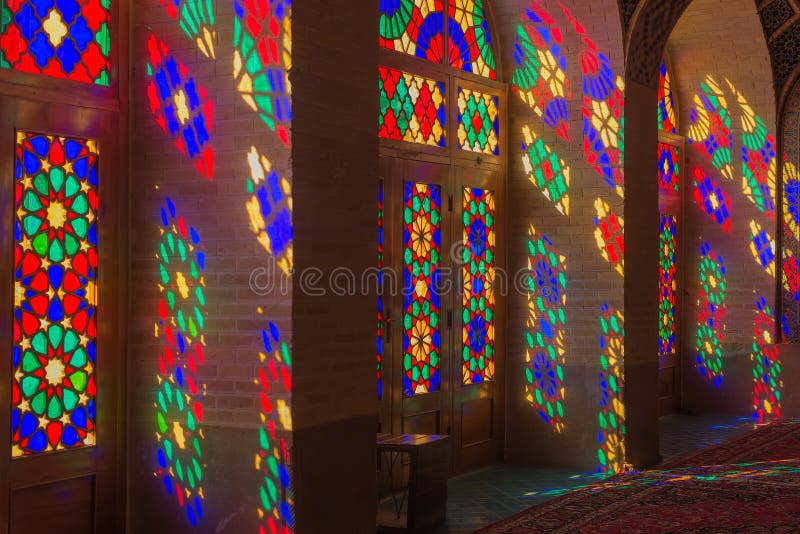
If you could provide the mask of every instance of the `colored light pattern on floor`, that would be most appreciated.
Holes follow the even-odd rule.
[[[96,398],[95,368],[97,357],[98,184],[99,151],[95,141],[89,140],[16,132],[15,167],[13,370],[11,381],[11,458],[46,452],[95,445]]]
[[[565,429],[564,410],[565,389],[564,384],[565,342],[566,332],[565,323],[567,270],[565,257],[559,254],[547,236],[538,234],[532,225],[529,230],[528,253],[528,313],[526,339],[525,394],[527,400],[556,433]]]
[[[182,31],[197,44],[198,48],[207,58],[215,59],[215,49],[214,44],[216,40],[214,9],[212,0],[159,0],[173,19],[177,21]]]
[[[0,18],[0,67],[36,74],[107,86],[111,83],[109,77],[111,40],[109,29],[111,0],[61,0],[57,2],[50,0],[12,0],[3,2]]]
[[[570,141],[568,103],[572,96],[571,86],[566,74],[567,60],[562,50],[562,32],[545,8],[537,0],[532,0],[525,12],[523,23],[517,25],[514,52],[515,69],[512,78],[512,90],[543,119],[546,125],[554,130],[564,140]]]
[[[680,165],[679,148],[678,146],[665,143],[658,143],[659,165],[659,186],[661,189],[678,192],[680,185]]]
[[[380,0],[379,45],[384,48],[422,58],[440,64],[445,56],[444,47],[444,18],[445,0]]]
[[[379,180],[378,191],[377,232],[377,268],[379,272],[377,286],[377,327],[376,366],[378,398],[381,399],[383,390],[383,332],[384,328],[383,305],[383,277],[381,272],[384,267],[384,244],[385,240],[384,231],[384,187],[383,180]]]
[[[596,226],[595,233],[595,238],[597,246],[604,260],[610,263],[618,274],[624,277],[624,220],[613,212],[606,202],[599,198],[594,203],[596,214],[594,221]]]
[[[694,96],[693,106],[690,115],[690,124],[688,132],[689,143],[699,143],[701,149],[712,165],[728,179],[733,180],[733,171],[731,150],[733,142],[731,130],[731,119],[726,100],[720,87],[710,74],[701,85],[701,92]]]
[[[671,77],[666,61],[661,61],[658,94],[658,122],[659,130],[670,133],[677,133],[677,121],[675,109],[675,96],[673,92]]]
[[[473,188],[463,188],[462,238],[464,243],[462,262],[463,291],[462,302],[462,371],[463,385],[493,380],[495,367],[494,357],[495,349],[495,296],[494,292],[496,240],[495,221],[496,213],[494,192]]]
[[[782,276],[784,291],[789,294],[784,300],[787,304],[793,302],[800,302],[800,264],[797,255],[800,250],[800,175],[797,168],[792,162],[785,160],[783,168],[783,202],[782,233],[783,271]]]
[[[255,457],[255,468],[261,478],[259,489],[259,534],[291,534],[294,524],[293,510],[294,498],[289,469],[290,463],[290,449],[286,438],[292,433],[292,417],[289,401],[292,389],[292,361],[288,343],[281,341],[279,329],[270,321],[268,330],[262,331],[264,351],[259,353],[261,364],[256,382],[260,392],[260,417],[262,426],[259,430],[259,450]],[[279,397],[274,403],[270,397]]]
[[[677,231],[677,217],[673,215],[660,215],[659,291],[659,355],[664,356],[675,354],[676,327],[677,291],[677,248],[678,244]]]
[[[624,314],[604,303],[601,309],[600,323],[601,327],[600,342],[601,356],[600,354],[601,371],[599,376],[601,396],[598,417],[598,447],[599,473],[612,474],[623,471],[625,460],[625,409],[623,401],[624,373],[623,367],[624,357]]]
[[[203,491],[204,463],[202,447],[204,436],[202,427],[203,411],[201,396],[205,394],[205,386],[197,380],[198,367],[204,364],[204,330],[207,316],[204,286],[205,253],[200,249],[200,237],[194,228],[187,226],[184,218],[178,215],[174,204],[168,197],[161,209],[160,244],[156,255],[160,273],[159,288],[161,295],[158,318],[154,326],[155,335],[163,345],[156,377],[158,390],[155,406],[156,418],[156,436],[158,444],[156,474],[162,481],[167,492],[175,497],[179,506],[185,509],[188,520],[195,527],[203,517]]]
[[[447,116],[445,83],[379,65],[379,137],[441,147],[446,147],[446,126]]]
[[[696,341],[696,361],[699,369],[716,388],[721,387],[723,378],[722,359],[722,348],[725,312],[725,304],[727,288],[726,269],[722,259],[706,242],[701,248],[700,254],[699,277],[700,283],[698,304],[698,327]]]
[[[234,0],[234,31],[233,38],[234,52],[233,69],[235,86],[243,100],[280,139],[285,145],[290,146],[290,130],[292,116],[289,72],[292,66],[291,0]]]
[[[273,168],[271,162],[253,146],[247,156],[250,172],[250,177],[247,184],[247,191],[251,196],[246,205],[250,223],[250,228],[263,248],[274,257],[279,268],[288,275],[293,270],[293,237],[292,214],[293,209],[291,183],[284,177],[280,177]]]
[[[694,201],[725,231],[730,233],[731,229],[730,208],[731,205],[729,196],[707,175],[699,168],[699,167],[695,167],[694,172]]]
[[[757,309],[754,327],[754,338],[752,346],[751,359],[753,363],[753,418],[759,421],[764,421],[768,418],[781,418],[781,403],[783,384],[781,377],[782,371],[782,365],[779,358],[779,348],[775,343],[775,315],[763,296],[757,300]]]
[[[769,133],[766,125],[761,117],[756,114],[743,95],[731,82],[726,80],[731,90],[735,95],[741,111],[742,141],[742,187],[744,195],[763,213],[767,214],[770,218],[774,216],[775,208],[775,196],[777,165],[776,152],[776,142],[773,136]]]
[[[454,68],[491,79],[496,79],[496,70],[495,60],[492,48],[492,38],[484,4],[484,0],[449,0],[448,51],[450,65]]]
[[[214,151],[210,144],[209,134],[212,130],[213,111],[214,106],[205,89],[190,76],[186,67],[170,55],[165,43],[151,35],[148,41],[148,51],[147,74],[150,81],[147,87],[148,100],[151,113],[163,131],[173,137],[179,150],[193,161],[195,166],[201,175],[209,179],[213,179]]]
[[[582,112],[584,119],[584,157],[600,176],[620,197],[624,197],[624,79],[615,75],[610,59],[600,51],[594,41],[590,39],[581,23],[562,5],[562,9],[581,39],[582,49],[580,53],[582,72],[583,96]]]
[[[484,93],[466,88],[459,87],[458,92],[457,136],[460,148],[464,150],[494,155],[500,155],[499,137],[500,133],[500,105],[498,96]]]
[[[524,140],[522,144],[522,162],[529,179],[556,208],[562,215],[569,215],[570,199],[568,192],[570,185],[570,167],[539,137],[533,129],[528,126],[523,126],[523,133]]]
[[[775,260],[775,253],[776,247],[775,240],[755,220],[751,220],[749,225],[750,231],[750,250],[753,257],[758,264],[769,274],[774,277],[776,273]]]
[[[441,188],[437,185],[407,182],[404,186],[403,234],[404,252],[404,285],[403,345],[404,395],[409,396],[438,391],[440,387],[441,334],[440,330],[441,308],[441,298],[439,294],[440,261],[442,240],[441,231]]]

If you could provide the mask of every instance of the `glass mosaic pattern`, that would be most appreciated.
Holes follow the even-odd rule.
[[[673,215],[667,215],[661,214],[660,219],[659,286],[659,355],[664,356],[675,354],[676,331],[677,289],[677,218]]]
[[[379,137],[441,147],[446,147],[446,129],[447,113],[445,96],[446,92],[444,83],[379,65]]]
[[[556,209],[563,215],[569,215],[570,199],[568,194],[570,183],[570,167],[539,137],[533,129],[528,126],[523,126],[522,161],[530,182],[539,189],[546,198],[553,203]]]
[[[499,96],[487,94],[473,90],[459,87],[458,94],[457,134],[459,145],[463,150],[476,152],[498,156],[500,153],[499,138],[500,130]]]

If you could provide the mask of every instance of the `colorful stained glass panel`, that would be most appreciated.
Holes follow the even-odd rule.
[[[661,61],[658,94],[658,120],[659,130],[670,133],[676,133],[676,127],[677,123],[675,107],[675,96],[672,89],[672,83],[671,76],[665,61]]]
[[[425,59],[440,64],[445,56],[444,47],[444,0],[380,0],[379,45],[382,47]]]
[[[673,215],[660,215],[660,241],[659,264],[660,271],[659,284],[659,354],[663,356],[675,354],[676,328],[677,288],[677,218]]]
[[[459,87],[458,94],[457,134],[460,148],[464,150],[494,155],[500,155],[499,139],[500,131],[499,97],[469,89]]]
[[[441,147],[446,147],[446,123],[447,115],[445,101],[445,83],[385,67],[379,66],[379,137]]]
[[[496,79],[495,62],[492,47],[492,38],[484,5],[484,0],[449,0],[448,47],[448,56],[450,65],[454,68],[492,79]]]
[[[673,191],[677,192],[680,188],[680,167],[679,148],[674,145],[663,143],[659,143],[658,147],[659,155],[659,187],[664,190]]]

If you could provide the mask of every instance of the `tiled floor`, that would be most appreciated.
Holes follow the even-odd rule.
[[[434,534],[466,534],[544,501],[567,492],[574,487],[587,485],[599,480],[599,475],[560,469],[525,468],[506,465],[496,465],[455,477],[448,482],[448,494],[447,523]],[[665,461],[732,438],[753,429],[751,418],[739,418],[731,416],[701,416],[670,415],[661,419],[660,446]]]

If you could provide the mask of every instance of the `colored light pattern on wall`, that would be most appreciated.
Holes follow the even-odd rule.
[[[457,136],[461,149],[476,152],[494,155],[500,155],[500,148],[499,141],[500,129],[499,96],[488,94],[465,88],[459,87],[458,92]]]
[[[11,456],[16,457],[95,444],[97,339],[98,199],[98,149],[96,141],[17,132],[15,154],[14,288],[13,347],[13,372],[11,382]]]
[[[448,42],[445,50],[444,32],[445,0],[380,0],[379,46],[438,63],[446,62],[451,67],[492,79],[496,78],[496,69],[489,26],[482,0],[446,0],[448,23]]]
[[[234,33],[233,37],[234,53],[233,69],[236,88],[243,100],[261,119],[270,130],[276,133],[285,145],[290,145],[291,107],[291,86],[289,80],[289,72],[292,65],[291,0],[234,0]]]
[[[774,277],[776,273],[775,260],[775,253],[776,247],[775,240],[755,220],[751,220],[749,225],[750,231],[750,250],[753,257],[758,264],[769,274]]]
[[[170,55],[165,43],[151,35],[148,41],[149,59],[147,65],[147,74],[150,79],[147,89],[150,111],[163,131],[173,137],[179,150],[193,161],[199,173],[209,179],[213,179],[214,151],[210,144],[209,134],[212,130],[213,110],[213,102],[208,96],[207,91],[190,76],[186,67]]]
[[[659,265],[660,270],[659,283],[659,354],[664,357],[675,353],[676,328],[677,290],[677,217],[673,215],[662,215],[660,217],[660,242]]]
[[[562,32],[545,8],[536,1],[532,0],[529,7],[525,12],[524,23],[518,24],[514,50],[515,69],[512,78],[512,90],[543,119],[546,125],[554,130],[564,140],[570,140],[568,102],[572,97],[571,87],[566,74],[567,60],[562,50]]]
[[[604,303],[601,309],[600,323],[601,327],[600,342],[601,353],[600,357],[601,369],[599,377],[601,394],[598,418],[598,448],[599,472],[607,474],[617,473],[623,471],[625,460],[625,409],[623,401],[624,371],[623,367],[624,357],[624,319],[623,314]]]
[[[215,20],[212,0],[159,0],[171,17],[178,22],[182,31],[197,44],[199,50],[208,58],[215,59],[215,50],[216,32],[214,28]]]
[[[447,117],[445,83],[382,66],[379,66],[379,137],[441,147],[446,147],[446,121]]]
[[[596,213],[595,220],[595,237],[597,246],[604,260],[610,263],[618,274],[624,277],[624,220],[613,212],[606,202],[599,198],[594,203]]]
[[[286,437],[292,432],[292,418],[290,406],[288,402],[292,392],[291,356],[288,343],[281,341],[279,329],[270,321],[268,330],[262,332],[264,351],[259,353],[261,364],[256,381],[260,392],[260,416],[262,425],[259,431],[259,450],[255,456],[255,468],[260,477],[258,514],[260,523],[259,534],[291,534],[294,525],[293,510],[294,498],[289,467],[291,463],[290,450]],[[276,396],[280,397],[276,401],[270,400]]]
[[[775,342],[775,315],[772,309],[767,304],[766,300],[762,295],[757,302],[757,309],[754,327],[754,338],[752,346],[751,359],[753,363],[753,417],[761,422],[769,417],[780,418],[781,414],[781,401],[783,386],[782,375],[782,365],[779,358],[779,349]]]
[[[558,211],[564,215],[569,215],[570,201],[568,193],[570,185],[570,167],[528,126],[523,126],[523,133],[524,141],[522,145],[522,162],[529,179],[542,193],[545,197],[553,203]]]
[[[494,292],[496,239],[495,224],[495,192],[473,188],[464,188],[463,193],[462,238],[464,243],[462,262],[463,292],[462,301],[462,369],[463,385],[494,380],[495,324],[495,296]]]
[[[800,175],[797,168],[792,162],[785,160],[783,168],[783,224],[783,240],[782,244],[783,260],[783,271],[782,276],[784,291],[788,293],[788,298],[784,298],[785,308],[790,307],[789,302],[800,302],[800,263],[797,256],[800,251]]]
[[[383,331],[384,327],[383,306],[383,277],[381,272],[384,267],[384,189],[383,180],[379,180],[378,191],[377,232],[377,267],[379,271],[377,286],[377,329],[376,366],[378,398],[382,399],[383,383]]]
[[[159,289],[161,293],[158,318],[154,326],[155,335],[163,345],[159,359],[157,398],[155,405],[156,425],[156,436],[158,444],[156,476],[161,479],[167,492],[175,497],[179,506],[185,509],[188,520],[195,527],[203,517],[203,490],[204,464],[202,445],[204,435],[202,427],[203,411],[201,400],[205,386],[197,381],[198,366],[203,365],[205,340],[203,334],[207,315],[204,288],[205,253],[200,249],[200,237],[194,228],[187,225],[183,217],[177,215],[174,203],[168,197],[161,211],[160,242],[156,256],[160,271]]]
[[[731,229],[730,210],[730,199],[726,193],[707,175],[697,166],[694,170],[694,198],[696,203],[725,231],[730,233]]]
[[[111,40],[109,31],[110,17],[110,0],[63,0],[56,2],[52,0],[13,0],[3,2],[0,20],[0,67],[105,86],[109,86],[110,54]]]
[[[766,125],[760,116],[756,115],[744,96],[729,80],[728,83],[731,90],[735,95],[741,111],[742,141],[742,187],[744,195],[762,212],[767,214],[770,218],[774,216],[775,208],[775,195],[777,164],[775,148],[777,143],[774,138],[768,131]]]
[[[264,249],[274,257],[277,264],[284,273],[291,274],[293,267],[293,237],[292,214],[293,207],[291,185],[288,179],[279,176],[268,159],[257,151],[256,147],[251,147],[247,157],[250,170],[250,177],[247,184],[247,191],[251,196],[246,205],[251,229]]]
[[[659,187],[664,190],[679,191],[680,185],[680,165],[679,148],[678,146],[665,143],[658,143],[659,165]]]
[[[440,362],[441,336],[440,332],[441,298],[438,293],[440,272],[441,242],[441,188],[437,185],[406,182],[404,189],[403,231],[404,253],[404,288],[403,343],[404,395],[410,396],[438,391],[440,387]]]
[[[701,248],[699,271],[698,327],[696,341],[696,361],[699,369],[716,388],[720,387],[723,379],[722,358],[722,347],[727,286],[726,269],[722,259],[706,242]]]
[[[535,408],[543,419],[558,433],[565,429],[564,410],[565,389],[564,384],[565,343],[566,331],[565,325],[566,295],[566,258],[558,253],[548,236],[538,234],[532,225],[529,230],[528,253],[528,313],[526,339],[525,393],[527,401]]]
[[[582,73],[583,95],[582,111],[584,119],[584,157],[600,176],[620,197],[624,197],[624,79],[615,75],[610,59],[600,51],[594,41],[590,39],[581,23],[562,5],[562,9],[581,39],[582,49],[580,53]]]
[[[677,133],[677,121],[675,107],[675,96],[673,92],[671,77],[666,61],[661,61],[658,94],[658,122],[659,130],[670,133]]]
[[[733,173],[731,149],[733,141],[731,130],[731,119],[726,100],[720,87],[710,74],[701,85],[701,92],[694,96],[693,106],[690,115],[690,124],[688,132],[689,143],[698,143],[706,158],[728,179],[733,180]]]

